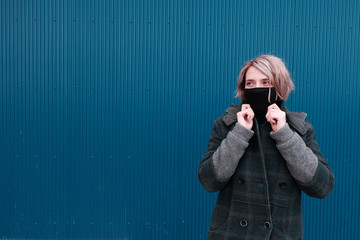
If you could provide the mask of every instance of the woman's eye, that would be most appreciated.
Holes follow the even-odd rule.
[[[251,82],[247,82],[246,85],[248,86],[252,86],[253,83]]]
[[[268,81],[264,81],[263,84],[265,85],[269,85],[271,83]]]

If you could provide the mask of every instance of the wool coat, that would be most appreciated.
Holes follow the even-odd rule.
[[[216,204],[212,214],[208,236],[209,240],[218,240],[223,239],[234,240],[249,239],[253,240],[276,239],[302,239],[302,228],[301,192],[315,198],[324,198],[329,194],[334,185],[334,176],[330,167],[321,153],[315,137],[315,133],[310,123],[305,118],[307,114],[290,112],[282,104],[281,109],[286,112],[288,128],[302,139],[306,149],[311,151],[317,158],[317,164],[314,175],[310,181],[305,183],[295,178],[290,170],[289,166],[279,150],[279,143],[270,136],[272,129],[270,124],[266,122],[259,126],[258,122],[254,118],[253,137],[247,139],[248,143],[231,176],[224,179],[217,174],[214,165],[214,155],[222,143],[233,137],[231,132],[237,123],[236,113],[241,110],[241,105],[232,105],[225,113],[216,119],[205,155],[199,166],[198,176],[201,183],[208,192],[219,192]],[[226,161],[228,153],[222,153]]]

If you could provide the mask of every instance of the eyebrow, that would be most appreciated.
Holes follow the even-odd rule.
[[[268,78],[262,78],[264,79],[260,79],[260,81],[267,81],[270,79]],[[244,81],[256,81],[253,79],[247,79]]]

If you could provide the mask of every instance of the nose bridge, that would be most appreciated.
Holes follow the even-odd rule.
[[[258,79],[254,82],[256,82],[256,87],[262,87],[262,84],[260,80]]]

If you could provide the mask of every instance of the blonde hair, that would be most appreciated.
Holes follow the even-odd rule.
[[[285,101],[288,97],[290,93],[294,88],[294,84],[290,77],[290,75],[285,65],[281,59],[272,55],[261,55],[251,60],[244,64],[242,68],[238,77],[237,84],[237,92],[236,97],[242,99],[240,100],[245,100],[244,94],[245,86],[245,76],[247,71],[249,67],[254,66],[265,75],[267,76],[270,82],[276,91],[277,97]]]

